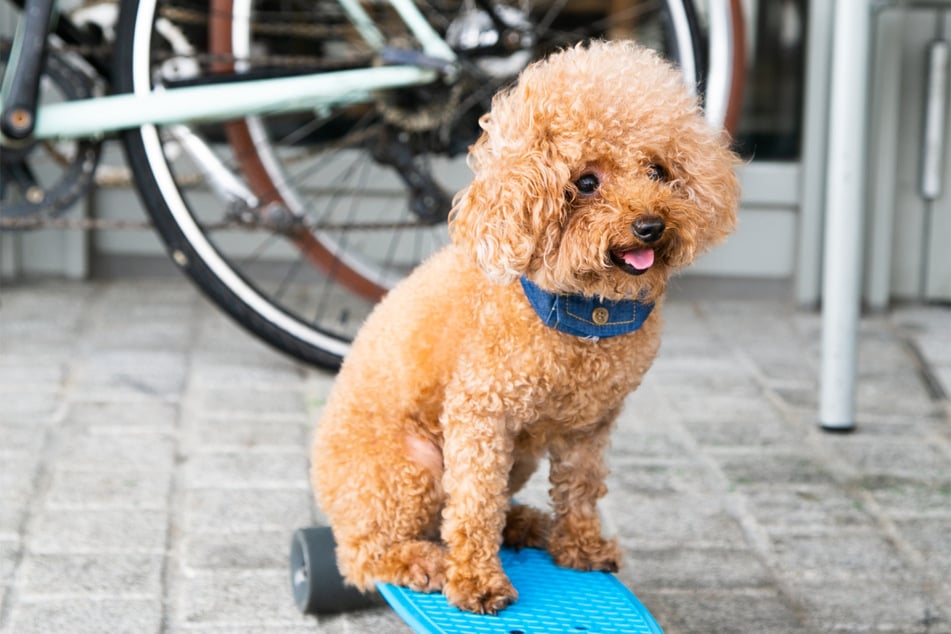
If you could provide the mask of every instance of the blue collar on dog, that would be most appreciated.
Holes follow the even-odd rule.
[[[613,301],[580,295],[556,294],[543,290],[525,277],[521,277],[520,281],[526,296],[535,311],[545,325],[565,333],[581,337],[596,339],[626,334],[639,330],[654,308],[654,303],[632,300]]]

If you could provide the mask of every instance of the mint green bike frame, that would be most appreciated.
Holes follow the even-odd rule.
[[[33,139],[57,139],[101,136],[108,133],[144,125],[226,120],[246,116],[318,109],[322,106],[370,101],[374,91],[418,85],[435,81],[441,74],[428,66],[396,65],[340,71],[323,72],[300,76],[240,81],[230,83],[155,90],[147,94],[121,94],[39,105]],[[411,0],[387,0],[421,44],[423,54],[452,69],[456,55],[425,19]],[[367,44],[377,52],[384,48],[384,38],[356,0],[339,0],[348,17]]]

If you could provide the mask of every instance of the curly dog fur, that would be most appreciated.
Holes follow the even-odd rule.
[[[737,161],[722,133],[707,126],[695,99],[687,93],[677,70],[648,50],[629,42],[597,42],[562,51],[525,69],[515,86],[497,95],[470,154],[474,182],[457,196],[449,222],[453,243],[423,264],[380,303],[360,331],[335,383],[314,438],[312,479],[318,501],[328,516],[338,544],[337,561],[348,582],[365,590],[377,580],[445,594],[452,604],[469,611],[494,613],[518,598],[497,557],[501,543],[546,548],[559,565],[586,570],[616,570],[622,557],[616,542],[603,538],[595,502],[606,494],[604,452],[625,396],[637,387],[659,349],[663,297],[669,276],[731,233],[740,190],[732,170]],[[608,299],[640,298],[657,304],[642,328],[634,333],[602,339],[576,337],[545,326],[529,305],[518,279],[522,275],[547,291]],[[546,452],[550,460],[551,510],[510,505],[510,498],[526,482]]]

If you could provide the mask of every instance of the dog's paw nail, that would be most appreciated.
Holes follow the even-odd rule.
[[[446,584],[444,591],[450,603],[460,609],[480,614],[496,614],[518,599],[518,593],[504,574],[499,574],[485,581],[476,578],[468,579],[456,579]]]
[[[562,538],[551,549],[551,554],[557,565],[574,569],[586,571],[601,571],[614,573],[619,570],[621,557],[620,550],[615,540],[608,541],[601,539],[595,542],[582,544],[570,542],[565,542]]]

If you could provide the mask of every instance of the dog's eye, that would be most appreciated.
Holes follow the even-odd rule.
[[[575,184],[580,195],[590,195],[596,192],[600,184],[598,177],[595,174],[587,173],[580,176],[575,182]]]
[[[667,170],[661,165],[657,163],[651,163],[647,169],[647,176],[652,180],[660,182],[666,182],[670,179]]]

